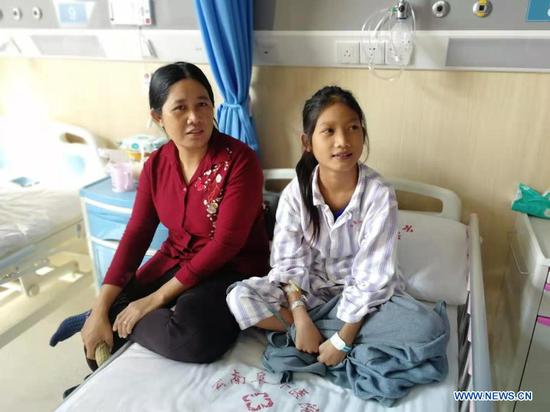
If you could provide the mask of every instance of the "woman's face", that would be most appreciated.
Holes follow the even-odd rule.
[[[347,172],[354,171],[357,163],[363,151],[364,135],[360,119],[358,115],[345,104],[338,102],[329,106],[323,110],[317,120],[315,128],[312,136],[309,149],[306,142],[306,148],[312,151],[322,170],[336,172]]]
[[[169,138],[179,147],[190,151],[205,150],[207,146],[213,130],[213,105],[209,97],[206,89],[198,81],[191,79],[184,79],[173,84],[169,89],[169,94],[162,108],[162,113],[160,117],[153,115],[158,122],[165,130]]]

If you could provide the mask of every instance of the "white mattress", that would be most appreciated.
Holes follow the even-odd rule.
[[[265,374],[265,384],[258,381],[262,371],[260,358],[265,346],[265,340],[258,330],[241,334],[236,346],[219,361],[209,365],[185,364],[166,359],[136,344],[132,345],[124,352],[91,376],[58,408],[56,412],[73,411],[85,412],[162,411],[305,411],[376,412],[389,410],[374,401],[364,401],[357,398],[350,391],[337,386],[320,377],[309,374],[295,374],[293,382],[288,385],[278,384],[278,375]],[[451,336],[447,350],[449,361],[449,373],[445,381],[439,383],[415,387],[410,393],[392,408],[391,412],[434,411],[457,411],[457,404],[453,399],[452,392],[457,389],[458,375],[457,311],[455,306],[448,306],[448,313],[451,329]]]
[[[0,258],[21,249],[25,246],[41,240],[50,234],[69,225],[80,219],[81,214],[78,193],[78,189],[48,186],[42,184],[26,187],[4,181],[0,183]]]

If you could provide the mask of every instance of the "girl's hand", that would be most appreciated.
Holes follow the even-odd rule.
[[[319,344],[323,341],[323,337],[311,319],[309,317],[301,321],[295,323],[296,327],[296,340],[295,344],[297,349],[303,352],[310,353],[319,353]]]
[[[112,327],[112,331],[118,333],[120,337],[126,339],[131,334],[134,327],[145,315],[158,307],[154,302],[153,294],[132,302],[122,311],[118,315]]]
[[[336,365],[344,360],[347,355],[345,352],[339,350],[334,347],[330,340],[327,340],[321,344],[319,348],[319,355],[317,360],[327,366],[332,366]]]
[[[95,350],[97,345],[101,342],[105,342],[112,351],[113,343],[113,334],[107,314],[97,311],[92,310],[91,314],[86,320],[82,329],[81,334],[82,340],[84,344],[87,358],[90,359],[95,359]]]

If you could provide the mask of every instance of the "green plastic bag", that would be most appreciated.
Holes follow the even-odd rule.
[[[515,199],[512,204],[512,210],[525,213],[534,216],[542,218],[550,219],[550,191],[542,194],[527,185],[520,183],[518,189]]]

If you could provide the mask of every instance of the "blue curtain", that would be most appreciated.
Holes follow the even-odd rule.
[[[251,77],[252,65],[253,8],[251,0],[194,0],[198,21],[212,71],[220,91],[225,100],[219,107],[217,113],[219,130],[244,142],[257,152],[258,146],[256,132],[249,111],[249,89]]]

